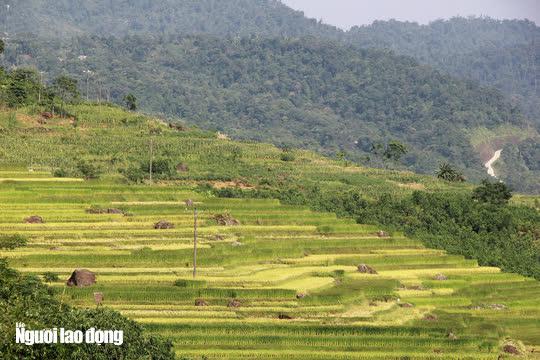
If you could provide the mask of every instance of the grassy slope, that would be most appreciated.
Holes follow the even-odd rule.
[[[178,180],[221,182],[233,181],[261,187],[296,181],[318,183],[321,187],[334,191],[343,191],[355,186],[361,186],[365,196],[370,197],[386,192],[398,196],[420,189],[435,191],[456,191],[469,188],[469,185],[455,185],[439,181],[433,177],[406,172],[388,171],[354,166],[344,161],[334,161],[307,151],[294,151],[294,161],[281,161],[283,151],[271,145],[258,143],[230,141],[219,137],[214,133],[195,130],[181,131],[171,130],[165,123],[134,113],[126,112],[116,107],[89,105],[80,105],[69,109],[77,118],[76,125],[69,119],[54,118],[45,124],[39,124],[40,116],[30,115],[33,109],[24,109],[16,113],[7,111],[0,112],[0,148],[0,165],[5,169],[9,167],[27,167],[36,169],[73,168],[81,159],[100,166],[111,178],[117,176],[119,170],[148,160],[150,148],[150,129],[159,129],[160,135],[153,135],[154,155],[156,159],[165,157],[179,164],[186,164],[190,171],[177,173]]]
[[[18,112],[16,122],[5,112],[0,117],[4,130],[0,135],[0,233],[22,233],[31,239],[28,247],[1,254],[10,258],[10,264],[22,271],[41,274],[49,270],[66,278],[75,267],[87,267],[98,273],[98,285],[88,289],[68,289],[65,293],[61,281],[53,284],[67,301],[82,306],[92,306],[93,292],[103,291],[106,304],[147,325],[152,331],[173,337],[179,354],[217,358],[308,358],[312,359],[391,358],[496,358],[507,335],[531,347],[540,344],[538,282],[511,274],[502,274],[497,268],[478,267],[474,261],[424,248],[421,244],[395,233],[391,238],[375,237],[376,227],[354,223],[331,214],[314,213],[305,208],[281,205],[275,200],[219,199],[193,190],[199,181],[231,181],[259,187],[271,179],[287,182],[294,178],[317,182],[330,190],[343,191],[355,183],[373,197],[384,190],[399,196],[421,187],[434,191],[459,191],[468,185],[451,186],[430,177],[353,167],[306,152],[295,152],[295,162],[280,161],[281,150],[269,145],[240,143],[217,138],[214,134],[192,131],[178,132],[165,128],[156,139],[155,153],[189,165],[189,171],[178,175],[186,181],[156,186],[119,184],[115,170],[146,157],[148,138],[140,135],[156,124],[141,116],[106,107],[82,106],[72,109],[79,116],[76,128],[60,118],[41,126],[35,117]],[[109,172],[104,180],[83,182],[77,179],[50,178],[49,166],[69,165],[81,157],[99,164]],[[175,279],[190,279],[192,215],[182,201],[188,198],[195,200],[201,212],[199,271],[201,283],[187,283],[186,287],[172,286]],[[236,227],[217,226],[211,216],[229,211],[243,225]],[[132,216],[108,214],[97,215],[84,212],[92,205],[120,208]],[[165,218],[177,226],[172,230],[153,230],[152,223]],[[366,276],[355,271],[360,262],[373,266],[380,274]],[[44,216],[46,224],[24,225],[22,218],[32,215]],[[243,304],[238,308],[227,308],[228,300],[235,297]],[[194,301],[202,297],[209,306],[196,308]],[[449,277],[447,281],[432,280],[440,272]],[[297,293],[308,293],[306,298],[296,299]],[[507,306],[502,310],[491,308],[495,304]],[[280,315],[290,315],[291,320],[278,319]],[[458,336],[455,340],[448,337],[449,331]],[[426,320],[426,315],[435,315],[436,320]],[[21,168],[31,166],[33,173]],[[414,307],[399,306],[410,302]]]

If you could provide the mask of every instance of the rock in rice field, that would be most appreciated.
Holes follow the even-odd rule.
[[[282,320],[291,320],[292,318],[292,317],[286,314],[279,314],[278,318]]]
[[[154,224],[154,229],[173,229],[174,227],[175,226],[171,223],[167,221],[163,220],[160,221]]]
[[[237,308],[241,306],[241,302],[239,300],[235,299],[231,299],[228,303],[228,307],[233,308]]]
[[[424,316],[423,320],[428,321],[434,321],[438,320],[438,317],[437,316],[432,314],[427,314],[429,315]]]
[[[240,225],[240,222],[232,217],[230,214],[226,213],[224,214],[218,214],[214,215],[214,219],[217,223],[218,225],[225,226],[235,226]]]
[[[376,270],[369,266],[365,264],[359,264],[357,268],[359,273],[374,274],[378,274]]]
[[[389,236],[389,234],[382,230],[380,230],[377,232],[377,236],[380,238],[390,237]]]
[[[405,308],[410,308],[414,307],[414,305],[409,303],[403,303],[399,304],[400,307]]]
[[[34,215],[24,219],[25,223],[34,224],[39,224],[44,223],[44,221],[42,217],[40,216]]]
[[[302,299],[306,297],[308,295],[304,293],[298,293],[296,296],[297,299]]]
[[[96,283],[96,277],[94,273],[86,269],[76,269],[71,275],[69,279],[67,280],[66,285],[70,287],[75,287],[73,286],[82,287],[90,286]]]
[[[434,278],[434,280],[443,281],[448,280],[448,278],[443,274],[437,274]]]
[[[181,163],[176,166],[176,170],[179,172],[188,172],[189,170],[188,166],[186,164],[182,163]]]
[[[123,211],[119,209],[115,208],[91,208],[86,210],[86,213],[91,214],[123,214]]]
[[[196,299],[195,304],[195,306],[208,306],[208,304],[205,300],[201,299]]]
[[[506,353],[515,355],[519,355],[521,354],[518,348],[515,346],[511,344],[508,344],[503,347],[503,351]]]

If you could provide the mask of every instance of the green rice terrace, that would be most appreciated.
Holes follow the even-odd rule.
[[[460,191],[470,185],[444,183],[428,176],[361,168],[303,151],[291,150],[293,158],[283,158],[284,151],[269,145],[233,142],[215,134],[194,130],[169,129],[165,124],[114,108],[85,105],[71,110],[77,113],[76,120],[54,118],[44,122],[29,112],[0,112],[0,202],[0,235],[24,235],[29,244],[0,254],[9,259],[10,266],[22,272],[46,277],[62,301],[81,307],[95,307],[95,293],[103,293],[103,304],[144,325],[150,331],[172,339],[179,358],[212,359],[481,359],[513,358],[513,349],[531,359],[540,351],[540,283],[533,279],[478,265],[476,261],[429,248],[399,233],[387,233],[373,225],[361,225],[352,220],[271,199],[239,199],[215,197],[211,191],[200,191],[202,181],[213,187],[230,186],[248,188],[263,186],[265,181],[287,180],[285,176],[306,178],[338,191],[353,183],[364,186],[367,195],[385,191],[400,195],[419,188],[431,191]],[[160,181],[157,173],[153,184],[123,182],[117,172],[137,159],[148,157],[148,129],[154,129],[154,156],[172,158],[179,164],[175,181]],[[79,267],[96,273],[96,284],[82,288],[65,286],[69,275]],[[100,166],[104,175],[98,180],[85,180],[73,170],[78,158]],[[193,248],[194,206],[198,211],[197,277],[193,277]],[[43,221],[24,221],[33,216]]]

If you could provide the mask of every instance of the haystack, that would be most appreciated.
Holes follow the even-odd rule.
[[[76,269],[71,275],[69,279],[67,280],[66,285],[70,287],[76,286],[79,287],[83,287],[90,286],[96,283],[96,277],[94,273],[86,269]]]

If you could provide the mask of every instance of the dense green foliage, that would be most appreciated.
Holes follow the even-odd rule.
[[[435,68],[458,77],[476,80],[485,85],[495,86],[521,105],[532,122],[540,125],[540,94],[536,78],[538,61],[540,28],[533,22],[524,20],[507,20],[503,21],[486,18],[463,18],[457,17],[449,20],[439,20],[426,25],[420,25],[416,23],[393,21],[377,21],[369,26],[353,27],[348,34],[349,40],[356,45],[363,47],[388,48],[398,53],[413,57],[422,63],[429,64]]]
[[[16,234],[14,235],[0,235],[0,250],[11,250],[16,249],[16,248],[25,246],[27,244],[27,240],[24,236]]]
[[[494,205],[504,205],[508,203],[512,196],[511,192],[507,185],[502,182],[492,182],[488,180],[483,180],[480,187],[479,185],[473,192],[472,198],[477,201],[484,203],[488,203]]]
[[[186,34],[241,35],[265,35],[284,36],[323,35],[337,38],[343,35],[340,30],[324,25],[315,20],[305,18],[302,12],[294,11],[277,0],[163,0],[156,1],[142,0],[20,0],[12,3],[9,12],[3,5],[0,11],[0,22],[10,34],[14,34],[31,32],[49,37],[69,37],[79,34],[86,34],[122,36],[129,34]]]
[[[441,179],[452,182],[463,182],[466,180],[462,173],[451,165],[447,163],[444,163],[440,164],[439,169],[436,174],[436,176],[440,179]]]
[[[23,275],[7,267],[6,261],[0,258],[0,305],[2,309],[0,316],[0,352],[5,359],[61,359],[102,360],[117,359],[166,360],[175,358],[172,348],[172,344],[158,337],[145,335],[140,325],[123,317],[118,313],[108,309],[100,308],[89,310],[76,309],[60,302],[54,297],[51,289],[43,285],[37,277]],[[13,341],[16,322],[24,322],[30,330],[49,329],[53,327],[75,330],[84,330],[94,327],[98,329],[124,329],[124,342],[122,346],[109,345],[77,344],[73,345],[59,344],[52,346],[44,344],[29,346],[22,344],[17,344]]]
[[[200,126],[223,131],[238,138],[270,141],[280,144],[307,147],[329,154],[345,151],[349,160],[363,161],[377,143],[390,144],[388,151],[382,150],[381,155],[384,159],[397,150],[403,155],[404,149],[394,149],[389,141],[397,140],[405,145],[408,152],[400,159],[403,165],[412,170],[433,174],[441,161],[448,161],[466,170],[468,178],[479,179],[484,171],[481,163],[469,141],[469,129],[480,127],[494,128],[503,124],[524,125],[524,120],[519,110],[496,91],[443,75],[408,58],[394,56],[385,51],[357,50],[335,43],[313,39],[292,40],[274,39],[220,39],[205,37],[164,37],[154,38],[137,36],[123,39],[77,38],[64,45],[58,41],[25,40],[14,43],[7,57],[11,63],[25,51],[33,60],[27,64],[35,63],[51,77],[61,74],[56,58],[62,54],[66,57],[61,69],[84,82],[88,65],[97,76],[91,80],[92,95],[97,95],[98,84],[106,83],[113,99],[121,102],[126,93],[131,92],[139,99],[142,108],[156,112],[175,115]],[[89,57],[86,61],[79,60],[80,53]]]

